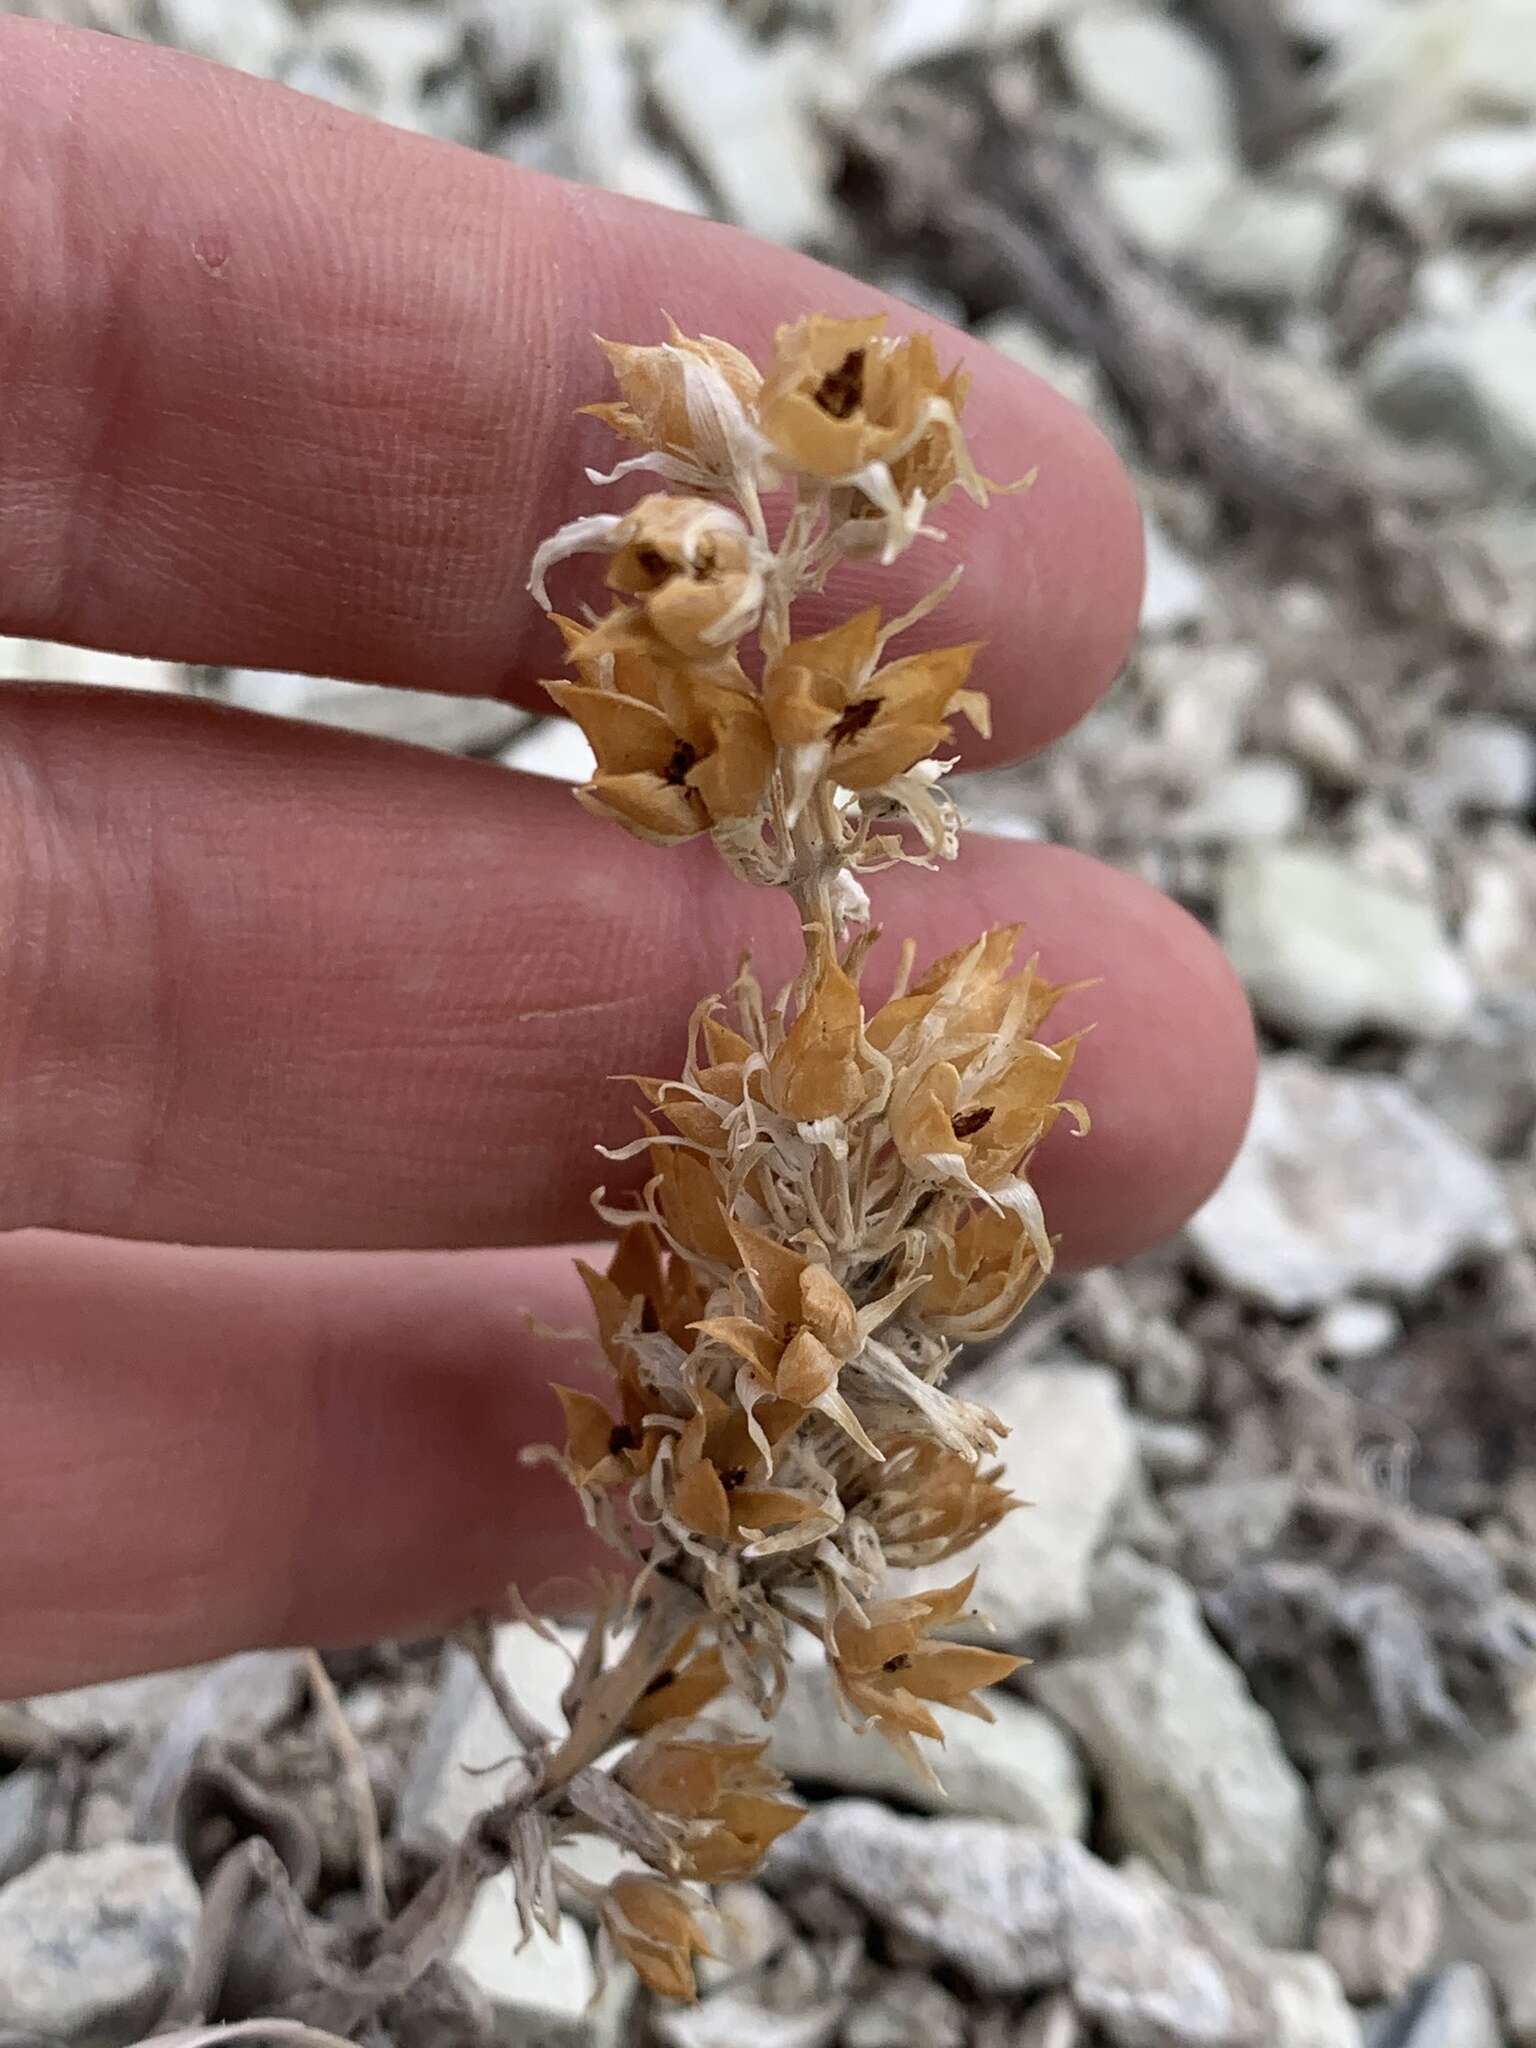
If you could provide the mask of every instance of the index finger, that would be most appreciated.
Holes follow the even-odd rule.
[[[0,631],[211,665],[270,667],[463,693],[522,697],[559,654],[523,587],[536,540],[593,499],[582,465],[611,458],[607,435],[573,408],[604,392],[593,331],[641,341],[660,335],[663,304],[686,330],[718,332],[754,351],[801,311],[910,313],[819,264],[722,227],[512,169],[506,163],[376,125],[270,84],[169,52],[12,18],[0,20],[0,475]],[[1028,751],[1072,724],[1118,669],[1134,626],[1140,583],[1139,523],[1124,475],[1096,429],[1041,381],[956,333],[940,338],[976,372],[968,419],[983,469],[1000,478],[1039,469],[1036,487],[977,518],[970,505],[945,503],[943,519],[969,574],[927,637],[988,639],[999,755]],[[893,610],[938,578],[943,567],[919,546],[880,591]]]

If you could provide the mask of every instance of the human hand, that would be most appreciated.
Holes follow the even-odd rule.
[[[516,1456],[560,1427],[545,1381],[570,1374],[569,1351],[526,1327],[584,1320],[561,1243],[587,1229],[594,1140],[628,1135],[627,1091],[603,1075],[671,1071],[687,1012],[753,933],[766,980],[793,966],[796,934],[702,857],[623,847],[554,786],[499,769],[181,700],[13,685],[0,695],[0,1605],[0,1698],[266,1642],[352,1639],[431,1626],[581,1554],[564,1484]],[[571,415],[602,383],[592,331],[645,340],[662,316],[754,346],[802,310],[866,312],[880,295],[728,230],[530,176],[169,53],[6,18],[0,48],[0,631],[193,662],[281,668],[536,703],[559,649],[523,589],[533,544],[573,511],[601,432]],[[1247,1114],[1253,1055],[1245,1005],[1212,942],[1174,905],[1070,850],[973,838],[941,879],[884,877],[876,910],[939,950],[987,924],[1022,917],[1052,979],[1103,978],[1067,1021],[1095,1023],[1073,1075],[1096,1120],[1086,1145],[1053,1139],[1040,1159],[1047,1213],[1074,1264],[1120,1258],[1170,1232],[1220,1177]],[[991,475],[1040,469],[1030,494],[944,514],[970,571],[932,636],[982,636],[997,733],[966,765],[1028,754],[1068,728],[1109,684],[1132,638],[1139,596],[1139,526],[1124,478],[1098,434],[1040,382],[952,335],[975,369],[970,438]],[[932,576],[920,546],[884,578],[914,596]]]

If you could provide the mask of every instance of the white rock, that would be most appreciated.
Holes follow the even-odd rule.
[[[1082,2048],[1085,2037],[1075,2005],[1067,1994],[1060,1992],[1032,2006],[1020,2032],[1013,2037],[1013,2048]]]
[[[613,164],[609,182],[613,190],[631,198],[695,216],[706,216],[712,211],[708,194],[675,157],[653,145],[640,134]]]
[[[168,1846],[121,1843],[82,1854],[50,1854],[0,1890],[0,2028],[94,2046],[150,2030],[186,1965],[201,1909],[198,1889],[177,1852]]]
[[[1500,822],[1480,840],[1467,862],[1464,880],[1466,904],[1462,927],[1462,946],[1479,986],[1488,996],[1516,998],[1536,987],[1536,840],[1517,825]]]
[[[1236,644],[1194,648],[1154,644],[1143,649],[1139,663],[1141,678],[1156,705],[1158,736],[1170,758],[1189,777],[1208,775],[1224,770],[1237,749],[1250,712],[1261,695],[1269,673],[1265,660],[1254,648]]]
[[[326,680],[282,672],[239,670],[226,672],[220,691],[229,702],[249,710],[390,738],[447,752],[485,754],[503,748],[529,721],[526,713],[508,705],[485,699]]]
[[[1048,1715],[1009,1694],[994,1689],[987,1698],[995,1723],[940,1712],[946,1742],[929,1756],[943,1789],[932,1787],[873,1731],[862,1733],[844,1720],[825,1657],[818,1644],[797,1643],[787,1693],[770,1729],[772,1761],[794,1781],[893,1800],[926,1811],[980,1814],[1063,1835],[1081,1836],[1087,1822],[1087,1796],[1082,1769],[1071,1744]]]
[[[1439,730],[1426,768],[1438,793],[1457,808],[1488,813],[1523,813],[1536,801],[1536,734],[1510,720],[1468,714],[1445,724]]]
[[[1357,727],[1337,703],[1321,690],[1310,684],[1298,684],[1288,692],[1281,707],[1284,741],[1304,764],[1333,781],[1350,786],[1359,780],[1365,765],[1364,743]]]
[[[653,54],[651,85],[669,121],[710,179],[729,218],[768,239],[788,243],[819,242],[829,235],[833,219],[826,196],[827,157],[786,67],[750,41],[729,19],[700,4],[682,10]]]
[[[640,141],[640,81],[630,59],[615,13],[588,0],[571,0],[551,21],[549,32],[557,129],[564,156],[574,175],[590,183],[616,188],[621,168],[632,159]]]
[[[1350,1297],[1335,1303],[1320,1318],[1315,1334],[1321,1356],[1336,1362],[1362,1359],[1380,1355],[1391,1347],[1402,1335],[1402,1317],[1389,1303],[1363,1298]]]
[[[840,2048],[964,2048],[968,2037],[965,2009],[959,2000],[931,1977],[916,1971],[895,1972],[880,1981],[872,1996],[857,2001],[843,2026]]]
[[[1263,1018],[1281,1029],[1339,1037],[1371,1026],[1410,1037],[1447,1037],[1465,1022],[1477,1000],[1471,976],[1452,947],[1431,905],[1377,885],[1328,848],[1273,844],[1247,846],[1229,856],[1222,879],[1218,921],[1221,939]]]
[[[1342,252],[1346,229],[1345,202],[1336,193],[1250,179],[1231,185],[1204,214],[1187,248],[1187,259],[1198,276],[1216,293],[1259,303],[1303,304],[1317,301]]]
[[[989,0],[890,0],[870,17],[867,36],[859,58],[878,77],[978,45],[988,28]]]
[[[1471,1963],[1452,1963],[1412,2000],[1406,2031],[1394,2035],[1395,2048],[1503,2048],[1504,2037],[1496,2001],[1486,1972]]]
[[[1081,409],[1095,412],[1099,406],[1100,387],[1094,367],[1083,359],[1057,349],[1024,315],[1006,310],[988,318],[976,330],[978,337],[1011,361],[1033,373]]]
[[[1180,263],[1196,244],[1202,226],[1233,181],[1234,167],[1225,157],[1198,155],[1151,159],[1137,151],[1105,149],[1097,167],[1102,194],[1121,228],[1144,253],[1165,265]]]
[[[1272,1722],[1254,1701],[1243,1677],[1206,1628],[1195,1593],[1176,1575],[1119,1550],[1098,1567],[1090,1618],[1068,1631],[1060,1649],[1030,1673],[1033,1694],[1075,1734],[1097,1771],[1105,1802],[1105,1823],[1118,1853],[1140,1855],[1179,1890],[1214,1897],[1241,1915],[1268,1945],[1288,1949],[1302,1939],[1321,1858],[1305,1784],[1284,1753]]]
[[[1274,2048],[1361,2048],[1361,2026],[1345,1997],[1336,1975],[1321,1957],[1304,1953],[1271,1957],[1268,1969],[1268,1985],[1275,2029]]]
[[[1225,72],[1206,42],[1166,16],[1140,7],[1105,2],[1081,11],[1061,27],[1058,38],[1063,61],[1074,88],[1097,112],[1168,156],[1231,156],[1234,152],[1234,112]]]
[[[1359,119],[1377,124],[1384,144],[1433,131],[1480,113],[1511,114],[1519,118],[1536,112],[1536,19],[1525,0],[1412,0],[1383,9],[1362,9],[1353,28],[1346,30],[1334,83],[1335,94]]]
[[[49,642],[29,641],[0,637],[0,679],[47,682],[83,682],[164,692],[179,692],[188,688],[187,672],[176,665]]]
[[[1135,1440],[1118,1375],[1101,1367],[1077,1365],[1008,1366],[1006,1355],[966,1382],[966,1397],[993,1409],[1010,1429],[998,1452],[1006,1486],[1026,1503],[991,1532],[977,1554],[979,1573],[974,1605],[994,1623],[997,1645],[1006,1647],[1031,1634],[1078,1618],[1087,1611],[1091,1562],[1108,1539],[1114,1517],[1136,1474]],[[952,1583],[957,1570],[950,1564],[909,1575],[917,1584]]]
[[[1212,1462],[1213,1446],[1209,1432],[1196,1423],[1153,1419],[1143,1414],[1133,1418],[1140,1459],[1148,1477],[1161,1485],[1188,1483],[1203,1477]]]
[[[1363,388],[1378,417],[1406,436],[1447,441],[1466,448],[1502,479],[1523,490],[1536,486],[1536,319],[1527,314],[1493,311],[1460,323],[1423,323],[1387,335],[1362,364]]]
[[[244,0],[233,10],[226,0],[156,0],[156,39],[243,71],[263,76],[274,76],[282,53],[299,35],[299,26],[291,10],[279,0]]]
[[[467,61],[463,30],[457,22],[439,11],[381,0],[342,0],[317,12],[279,66],[279,74],[289,86],[397,126],[460,142],[478,142],[484,112]]]
[[[522,1943],[510,1874],[501,1873],[483,1883],[452,1958],[491,2003],[497,2039],[509,2048],[613,2048],[622,2039],[634,1993],[634,1978],[627,1972],[615,1972],[598,2003],[592,2003],[597,1981],[590,1940],[579,1922],[569,1914],[562,1916],[558,1941],[538,1929],[527,1943]]]
[[[74,1735],[99,1726],[115,1737],[132,1737],[143,1743],[151,1742],[199,1695],[210,1702],[220,1738],[233,1741],[255,1738],[287,1715],[301,1697],[304,1684],[303,1659],[293,1651],[249,1652],[218,1662],[83,1687],[30,1699],[29,1712],[59,1734]]]
[[[595,756],[581,729],[573,720],[551,717],[532,722],[498,757],[504,766],[574,784],[588,780],[596,770]]]
[[[478,1812],[494,1801],[522,1751],[502,1719],[471,1658],[455,1649],[445,1660],[434,1707],[412,1757],[400,1795],[398,1826],[402,1839],[415,1846],[457,1842]],[[558,1731],[566,1726],[560,1698],[570,1678],[581,1635],[575,1630],[557,1631],[553,1642],[527,1624],[512,1624],[497,1630],[496,1666],[525,1711],[547,1730]]]
[[[1159,525],[1149,520],[1145,532],[1145,582],[1140,623],[1143,631],[1153,635],[1172,635],[1200,622],[1211,601],[1211,582],[1203,570],[1170,541]]]
[[[1523,224],[1536,207],[1536,128],[1520,125],[1483,125],[1460,129],[1439,137],[1405,173],[1455,223]]]
[[[1323,1307],[1361,1289],[1412,1299],[1466,1257],[1509,1249],[1516,1240],[1516,1223],[1502,1181],[1486,1159],[1463,1144],[1392,1078],[1330,1072],[1302,1056],[1265,1061],[1248,1138],[1224,1184],[1189,1225],[1192,1248],[1219,1280],[1285,1314]]]
[[[1308,785],[1294,763],[1279,757],[1255,755],[1237,760],[1205,786],[1193,804],[1172,822],[1177,838],[1220,845],[1248,841],[1268,841],[1288,837],[1304,822],[1308,807]]]

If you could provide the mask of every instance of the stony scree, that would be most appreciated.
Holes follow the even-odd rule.
[[[867,1802],[845,1801],[821,1809],[774,1848],[768,1881],[790,1893],[803,1884],[827,1879],[893,1934],[987,1993],[1014,1994],[1064,1987],[1113,2048],[1356,2048],[1360,2034],[1324,1962],[1266,1951],[1216,1908],[1134,1881],[1103,1864],[1080,1845],[985,1821],[912,1821]]]

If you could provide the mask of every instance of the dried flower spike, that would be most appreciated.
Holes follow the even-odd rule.
[[[938,1709],[988,1715],[979,1693],[1017,1668],[1015,1657],[951,1640],[975,1580],[893,1594],[888,1571],[935,1566],[967,1549],[1015,1506],[990,1462],[1002,1425],[943,1385],[959,1342],[1001,1331],[1050,1272],[1054,1250],[1029,1173],[1034,1150],[1062,1115],[1076,1041],[1038,1036],[1063,992],[1016,959],[1018,930],[989,930],[913,977],[908,947],[894,992],[872,1006],[863,991],[874,934],[861,876],[954,854],[958,821],[940,786],[957,717],[986,732],[987,701],[970,683],[975,644],[902,654],[890,644],[947,597],[954,575],[903,618],[869,607],[820,634],[794,633],[794,606],[849,556],[896,555],[925,532],[925,513],[956,486],[986,501],[961,428],[965,375],[942,371],[930,340],[888,336],[883,321],[809,316],[781,330],[764,373],[730,343],[671,332],[652,346],[604,342],[619,397],[585,408],[635,449],[604,481],[639,470],[678,487],[567,525],[537,551],[531,587],[574,554],[601,555],[616,606],[593,620],[556,617],[574,676],[546,687],[590,738],[597,769],[578,795],[589,811],[657,844],[709,835],[733,873],[792,894],[806,942],[796,983],[771,1001],[749,969],[695,1012],[680,1073],[643,1079],[643,1136],[611,1156],[647,1158],[650,1174],[633,1205],[597,1207],[622,1233],[606,1274],[583,1268],[612,1385],[610,1399],[562,1388],[567,1442],[553,1451],[595,1526],[633,1562],[633,1591],[594,1620],[567,1691],[568,1733],[531,1743],[518,1789],[499,1810],[528,1924],[549,1906],[559,1845],[581,1832],[607,1835],[630,1860],[597,1901],[606,1944],[664,1996],[693,1996],[693,1957],[709,1952],[697,1883],[745,1876],[802,1812],[739,1719],[711,1722],[733,1694],[772,1717],[797,1635],[824,1646],[845,1711],[921,1764],[920,1744],[944,1739]]]

